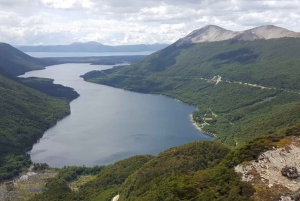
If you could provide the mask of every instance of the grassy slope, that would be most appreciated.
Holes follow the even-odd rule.
[[[15,81],[4,75],[0,74],[0,148],[1,146],[0,155],[0,180],[7,179],[18,174],[22,169],[30,164],[29,159],[25,155],[25,151],[29,149],[42,135],[44,131],[52,126],[60,119],[70,113],[68,102],[60,99],[51,98],[42,93],[27,87]]]
[[[84,76],[85,80],[140,92],[149,93],[160,93],[183,101],[198,106],[199,111],[194,114],[194,120],[202,124],[204,113],[213,114],[213,121],[208,122],[212,125],[204,127],[205,130],[216,133],[219,141],[232,145],[243,142],[255,136],[273,132],[279,128],[292,125],[300,121],[300,117],[296,114],[300,112],[299,94],[283,91],[287,90],[296,92],[300,91],[300,84],[297,78],[300,73],[299,65],[300,61],[300,39],[286,38],[282,39],[249,41],[228,41],[198,44],[180,47],[172,45],[146,58],[141,62],[118,70],[108,71],[104,73],[98,72],[88,73]],[[264,89],[233,83],[239,81],[245,83],[257,84],[275,89]],[[223,82],[216,84],[203,79],[210,79],[217,75],[221,75]]]

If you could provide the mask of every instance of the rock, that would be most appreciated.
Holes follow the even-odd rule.
[[[282,168],[281,173],[282,175],[292,179],[295,179],[299,177],[299,175],[297,171],[297,168],[296,167],[292,167],[284,166],[286,167]]]

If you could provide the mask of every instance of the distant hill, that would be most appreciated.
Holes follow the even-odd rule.
[[[44,63],[42,60],[29,56],[21,51],[15,48],[8,44],[4,43],[0,43],[0,68],[12,75],[19,75],[31,70],[35,70],[44,69]]]
[[[285,29],[269,25],[255,28],[241,32],[234,32],[215,26],[208,26],[195,31],[171,45],[147,57],[140,62],[123,68],[105,71],[94,71],[83,76],[85,80],[144,93],[157,93],[166,95],[197,106],[199,110],[193,114],[193,118],[204,131],[216,134],[217,140],[233,146],[259,135],[267,133],[271,134],[276,130],[300,122],[299,111],[300,113],[300,85],[299,81],[300,69],[300,41],[299,34]]]
[[[24,52],[132,52],[151,51],[157,51],[164,48],[169,45],[165,44],[153,44],[147,45],[149,44],[132,45],[110,46],[95,42],[87,42],[85,43],[73,43],[69,45],[65,45],[39,46],[24,46],[18,47],[18,49]]]

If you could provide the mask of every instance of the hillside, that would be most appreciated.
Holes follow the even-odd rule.
[[[31,57],[8,44],[4,43],[0,43],[0,68],[12,75],[19,75],[31,70],[35,70],[44,69],[44,65],[42,61],[38,59]]]
[[[120,200],[128,200],[132,201],[139,200],[147,201],[158,200],[168,200],[176,201],[182,200],[209,201],[213,200],[228,201],[244,201],[251,200],[260,201],[285,200],[280,198],[286,198],[297,195],[299,186],[299,179],[289,179],[281,174],[281,168],[275,167],[272,161],[278,161],[279,166],[283,168],[284,164],[294,164],[293,159],[299,158],[299,140],[300,126],[297,125],[292,127],[276,131],[275,135],[262,136],[251,140],[231,150],[227,147],[217,142],[194,142],[181,146],[171,148],[161,153],[157,157],[145,156],[137,156],[122,160],[114,164],[101,169],[97,176],[82,184],[77,191],[70,188],[75,181],[68,182],[67,180],[59,176],[48,182],[45,192],[32,199],[32,201],[39,200],[62,200],[66,201],[71,200],[110,201],[115,195],[120,194]],[[60,171],[65,175],[75,170],[73,166]],[[269,172],[277,177],[270,177]],[[282,159],[288,159],[284,162],[279,162]],[[251,168],[257,167],[257,171]],[[270,156],[270,160],[265,159]],[[269,153],[278,153],[273,155]]]
[[[185,182],[184,176],[188,175],[201,170],[212,168],[218,165],[223,158],[229,153],[230,149],[227,147],[218,143],[202,141],[197,142],[197,141],[185,145],[169,149],[161,153],[129,177],[124,184],[123,189],[121,193],[120,200],[150,200],[188,200],[195,196],[195,191],[191,189],[190,184],[186,184]]]
[[[72,191],[69,189],[61,190],[60,199],[57,194],[51,193],[57,187],[53,186],[49,186],[44,193],[31,200],[62,200],[66,201],[71,200],[108,201],[120,192],[120,200],[185,200],[184,197],[177,196],[182,189],[182,196],[194,196],[196,191],[188,192],[190,186],[185,186],[185,181],[181,180],[185,175],[209,168],[217,166],[224,157],[230,152],[229,148],[219,143],[211,142],[202,142],[198,141],[181,146],[172,148],[160,153],[157,157],[149,156],[135,156],[118,162],[112,165],[105,167],[95,178],[79,187],[78,191]],[[57,183],[60,178],[57,178]],[[177,184],[179,188],[176,188]]]
[[[96,42],[91,42],[81,43],[77,42],[79,43],[74,43],[67,45],[56,45],[42,46],[44,45],[38,46],[26,46],[16,47],[20,50],[24,52],[131,52],[152,51],[157,51],[166,47],[168,45],[166,44],[152,44],[146,45],[148,44],[132,45],[126,45],[114,46],[104,45],[100,43]]]
[[[44,131],[54,125],[57,121],[70,113],[70,109],[68,103],[68,101],[49,97],[42,93],[25,86],[6,75],[0,74],[0,148],[0,181],[5,180],[17,175],[31,164],[31,162],[26,153],[39,138],[43,135]]]
[[[266,26],[253,29],[262,36],[269,36],[270,39],[241,40],[237,38],[210,42],[186,43],[180,43],[189,38],[191,34],[164,49],[149,56],[140,62],[124,68],[107,71],[96,71],[88,73],[83,76],[86,81],[98,83],[144,93],[157,93],[166,95],[197,106],[199,110],[193,114],[193,118],[204,131],[215,133],[219,141],[232,145],[236,145],[254,137],[267,133],[272,134],[276,130],[300,122],[299,114],[300,110],[299,95],[300,85],[298,81],[300,57],[300,38],[288,37],[290,35],[279,35],[281,38],[272,39],[273,35],[268,34],[267,30],[275,31],[280,28],[266,29]],[[205,33],[211,36],[211,31],[206,32],[198,31],[202,38]],[[230,34],[225,30],[224,34]],[[284,33],[292,33],[288,31]]]
[[[56,201],[80,200],[91,201],[110,201],[120,190],[121,186],[127,178],[149,161],[153,158],[153,156],[141,155],[128,158],[120,161],[116,163],[102,168],[100,172],[93,178],[89,181],[80,186],[78,191],[71,191],[70,187],[73,184],[66,179],[65,175],[70,175],[74,170],[83,168],[70,167],[65,169],[60,170],[60,175],[50,182],[45,192],[31,199],[31,201],[41,201],[39,200]]]

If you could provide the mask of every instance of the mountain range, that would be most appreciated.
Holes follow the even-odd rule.
[[[24,52],[133,52],[152,51],[157,51],[164,48],[169,45],[165,44],[152,44],[128,45],[114,46],[104,45],[100,43],[96,42],[88,42],[84,43],[76,42],[78,43],[74,43],[67,45],[58,45],[42,46],[44,45],[38,46],[24,46],[16,47],[20,50]]]
[[[300,33],[295,32],[279,27],[272,25],[267,25],[258,27],[243,31],[230,31],[215,25],[209,25],[194,31],[185,37],[179,40],[175,44],[178,46],[185,44],[197,43],[206,42],[212,42],[228,40],[232,39],[239,40],[243,40],[247,41],[251,40],[266,39],[264,40],[272,39],[288,37],[296,38],[300,38]]]

